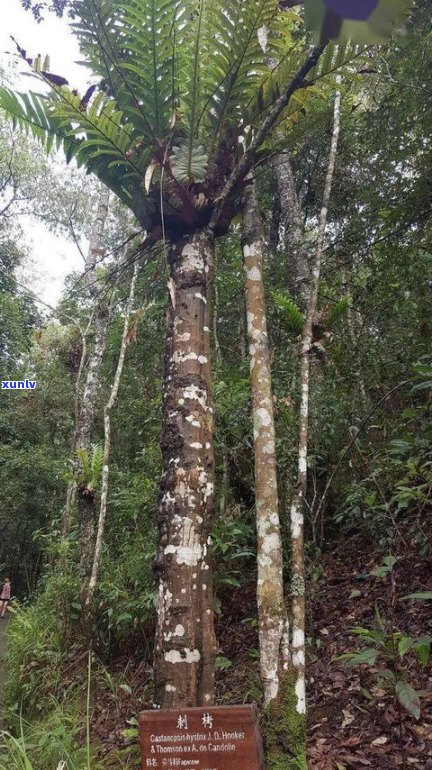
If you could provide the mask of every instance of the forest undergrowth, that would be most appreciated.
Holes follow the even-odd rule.
[[[362,649],[358,636],[349,630],[357,627],[376,628],[376,608],[387,624],[391,611],[393,628],[408,637],[432,636],[432,621],[428,601],[402,598],[430,587],[430,557],[399,546],[395,574],[397,596],[394,608],[389,607],[388,578],[375,575],[382,565],[385,554],[357,536],[347,545],[346,540],[333,543],[330,551],[322,553],[313,565],[312,598],[308,620],[308,759],[311,770],[361,770],[366,767],[384,769],[416,767],[425,770],[432,766],[432,683],[430,667],[422,667],[414,655],[407,655],[402,662],[406,678],[421,695],[421,717],[417,719],[407,711],[400,711],[393,695],[379,679],[384,665],[367,663],[351,668],[339,657]],[[92,665],[90,728],[93,761],[90,768],[122,767],[139,768],[136,718],[141,710],[152,707],[152,682],[151,659],[142,660],[140,637],[112,659],[101,660],[95,654]],[[85,754],[86,736],[85,692],[89,659],[85,651],[71,650],[56,661],[54,651],[46,649],[46,661],[35,660],[35,667],[44,666],[50,678],[57,664],[57,682],[38,680],[36,691],[40,706],[44,697],[47,716],[31,728],[24,728],[30,756],[37,762],[38,756],[51,757],[53,764],[70,753],[81,768],[79,756]],[[261,701],[262,696],[259,676],[254,577],[253,569],[241,587],[226,589],[217,626],[220,645],[217,681],[217,701],[218,705]]]

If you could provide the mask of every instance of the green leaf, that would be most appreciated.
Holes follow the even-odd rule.
[[[348,297],[344,297],[332,306],[327,319],[327,324],[330,329],[333,329],[337,323],[347,312],[350,304],[351,298],[347,296]]]
[[[432,591],[427,591],[423,592],[415,592],[407,595],[403,597],[400,597],[404,600],[408,599],[421,600],[432,600]]]
[[[383,669],[380,673],[380,677],[381,677],[387,681],[394,685],[394,684],[396,680],[396,676],[394,672],[389,669]]]
[[[366,639],[370,639],[377,643],[382,643],[384,639],[384,634],[381,632],[374,629],[370,629],[362,627],[354,627],[350,629],[350,633],[360,636]]]
[[[429,662],[432,639],[431,637],[422,637],[415,640],[412,647],[415,654],[422,666],[425,667]]]
[[[399,639],[398,644],[398,650],[400,657],[402,657],[410,650],[412,646],[414,641],[411,637],[403,636]]]
[[[224,670],[230,668],[232,665],[232,663],[227,657],[223,656],[217,656],[215,660],[215,665],[216,669]]]
[[[363,664],[374,665],[378,656],[378,650],[371,648],[366,648],[355,654],[349,654],[346,656],[342,656],[347,658],[346,666],[352,667]]]
[[[398,681],[395,688],[396,697],[405,710],[417,719],[420,717],[420,700],[418,694],[411,685],[403,681]]]
[[[288,327],[289,331],[297,335],[301,334],[303,330],[305,319],[303,314],[293,300],[282,292],[276,291],[272,293],[275,304],[281,312],[282,316]]]
[[[206,175],[208,164],[208,157],[202,145],[194,143],[191,149],[187,143],[183,143],[178,146],[174,146],[172,154],[170,158],[171,166],[175,177],[180,181],[188,181],[192,179],[196,181],[203,181]]]
[[[240,587],[241,584],[238,579],[231,576],[224,576],[220,578],[219,577],[218,582],[221,584],[228,585],[234,587]]]

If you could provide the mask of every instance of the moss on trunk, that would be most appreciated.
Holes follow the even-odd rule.
[[[306,715],[298,713],[296,709],[297,699],[295,692],[296,675],[294,671],[290,671],[281,675],[278,698],[272,701],[265,711],[264,718],[264,738],[267,770],[308,770],[306,755]]]

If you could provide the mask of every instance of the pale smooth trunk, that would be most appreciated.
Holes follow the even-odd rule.
[[[305,236],[300,203],[297,192],[290,153],[286,150],[275,158],[273,165],[275,171],[280,203],[280,219],[283,232],[283,242],[289,274],[291,278],[291,290],[301,310],[305,311],[308,299],[310,284],[310,272],[307,249],[305,243]]]
[[[304,547],[304,513],[307,478],[310,360],[313,329],[313,321],[317,307],[321,267],[329,204],[333,180],[340,127],[340,111],[341,95],[338,91],[335,98],[333,130],[322,206],[319,219],[317,244],[312,272],[311,289],[306,314],[300,352],[301,364],[300,378],[301,392],[299,431],[298,469],[297,482],[291,506],[292,579],[291,587],[292,597],[292,663],[295,673],[295,681],[296,707],[299,714],[306,714],[305,669],[305,570]]]
[[[115,374],[109,398],[104,408],[104,448],[102,478],[99,515],[97,532],[93,558],[92,569],[86,596],[86,605],[90,604],[95,591],[101,557],[104,533],[107,513],[107,504],[109,480],[109,467],[111,447],[111,414],[116,401],[122,374],[128,341],[129,323],[134,302],[135,290],[139,269],[138,261],[135,261],[125,313],[119,356]]]
[[[244,193],[242,236],[248,340],[251,376],[255,463],[255,486],[258,578],[257,589],[261,678],[263,683],[265,705],[269,703],[278,696],[280,672],[283,666],[282,658],[287,656],[286,623],[283,589],[283,569],[282,546],[278,504],[274,419],[271,380],[271,372],[263,279],[263,257],[264,245],[262,223],[256,199],[254,185],[251,181]]]
[[[358,385],[358,391],[360,398],[360,403],[363,411],[365,410],[367,403],[367,397],[366,390],[361,363],[358,356],[358,339],[356,327],[356,320],[353,316],[352,300],[350,295],[348,298],[347,317],[347,323],[353,358],[354,374],[354,378]],[[343,285],[349,296],[350,290],[350,285],[347,280]]]
[[[106,345],[109,311],[105,298],[100,296],[100,289],[96,269],[98,255],[103,239],[109,207],[110,190],[101,184],[96,216],[85,264],[84,279],[89,294],[93,301],[92,313],[84,335],[82,354],[77,378],[75,400],[75,431],[72,450],[74,462],[78,448],[90,451],[94,416],[100,385],[100,369]],[[78,511],[81,569],[86,571],[94,543],[94,507],[89,501],[78,499]],[[72,524],[73,510],[77,496],[77,486],[74,480],[68,487],[63,522],[63,538],[67,538]],[[87,350],[87,336],[92,328],[94,335],[94,345],[86,364]],[[80,395],[80,382],[86,365],[86,377],[81,398]]]

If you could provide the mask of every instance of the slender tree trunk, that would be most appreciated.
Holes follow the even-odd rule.
[[[222,469],[222,476],[220,485],[219,504],[219,516],[223,518],[226,511],[229,486],[228,459],[228,453],[225,438],[222,434],[221,441]],[[216,276],[214,276],[213,291],[213,341],[215,357],[218,368],[222,363],[222,353],[219,341],[217,324],[218,322],[219,302],[219,298],[217,286]],[[215,261],[215,269],[216,267],[216,259]]]
[[[344,289],[348,296],[347,319],[347,323],[353,358],[354,368],[354,380],[358,385],[358,394],[359,392],[361,406],[363,410],[366,408],[367,400],[366,389],[363,376],[362,367],[358,355],[358,340],[356,330],[355,318],[353,317],[352,300],[350,295],[351,285],[349,278],[345,277],[344,284]]]
[[[283,592],[283,559],[278,504],[274,419],[271,384],[271,373],[263,279],[263,228],[252,181],[245,190],[242,229],[242,242],[244,266],[248,341],[250,358],[255,461],[255,496],[256,506],[258,581],[257,588],[261,677],[264,689],[264,701],[267,705],[278,696],[279,681],[286,615]]]
[[[291,277],[291,290],[302,311],[306,309],[310,284],[310,272],[307,249],[305,243],[305,236],[300,204],[297,192],[291,159],[287,149],[276,157],[274,165],[280,200],[280,217],[283,230],[283,238],[289,273]]]
[[[78,428],[75,446],[75,451],[82,449],[89,453],[91,452],[91,438],[95,412],[98,402],[100,387],[100,377],[101,367],[106,346],[110,313],[108,303],[105,302],[95,314],[94,327],[94,346],[88,361],[86,383],[83,391],[82,404],[79,415]],[[84,578],[88,578],[91,568],[94,549],[97,512],[95,497],[88,497],[77,487],[76,496],[78,523],[78,536],[80,559],[80,573]]]
[[[86,376],[81,399],[77,396],[78,411],[76,415],[76,426],[73,447],[73,455],[75,459],[77,450],[81,449],[88,453],[91,449],[91,438],[100,387],[100,372],[106,345],[110,313],[108,301],[101,288],[97,275],[97,264],[108,214],[110,191],[105,186],[101,185],[95,222],[86,259],[84,277],[88,292],[93,302],[93,320],[91,328],[94,338],[92,350],[87,359]],[[63,526],[63,538],[69,533],[73,517],[73,507],[77,505],[79,555],[80,557],[79,570],[83,578],[90,577],[95,541],[96,519],[96,506],[94,496],[89,496],[77,487],[76,482],[72,482],[68,489]],[[80,365],[80,376],[85,367]],[[85,347],[81,356],[86,356]]]
[[[341,94],[337,92],[335,100],[333,130],[322,206],[319,219],[317,244],[312,273],[312,284],[306,314],[300,354],[301,362],[300,382],[301,386],[298,467],[297,483],[291,506],[292,579],[292,664],[295,674],[296,707],[298,714],[306,714],[305,673],[305,572],[304,549],[304,504],[307,486],[307,475],[310,357],[312,342],[312,326],[317,306],[321,266],[328,211],[335,166],[340,128],[340,112]]]
[[[106,299],[100,296],[100,287],[97,277],[96,269],[98,253],[101,247],[108,214],[110,190],[101,184],[99,195],[97,211],[84,270],[84,281],[93,304],[90,319],[84,334],[83,347],[77,379],[75,397],[75,430],[72,451],[72,455],[75,460],[77,450],[81,448],[89,452],[95,411],[100,382],[100,369],[105,348],[109,315]],[[73,512],[77,494],[77,483],[73,480],[68,486],[63,522],[63,538],[67,537],[72,524]],[[93,518],[88,501],[80,501],[81,514],[79,518],[80,526],[83,531],[80,540],[83,545],[83,550],[87,551],[86,544],[94,526]],[[80,395],[81,381],[87,358],[87,336],[92,328],[94,335],[93,349],[88,359],[86,377],[82,395]]]
[[[280,243],[281,217],[281,192],[279,180],[275,173],[276,179],[276,183],[272,199],[272,206],[270,214],[268,230],[268,247],[271,255],[276,255]],[[275,172],[277,171],[277,165],[280,158],[276,158],[273,164]]]
[[[213,595],[212,572],[209,553],[211,524],[214,504],[213,415],[211,383],[210,346],[210,299],[213,276],[214,242],[212,232],[205,230],[182,238],[172,244],[168,257],[170,272],[164,376],[162,448],[163,467],[158,518],[159,537],[155,567],[158,578],[158,604],[155,646],[155,702],[163,708],[211,704],[214,699],[214,661],[216,654],[212,599]]]
[[[109,468],[111,445],[111,414],[117,398],[128,342],[129,322],[134,302],[135,290],[139,269],[138,261],[135,261],[128,299],[125,312],[123,330],[117,366],[109,398],[104,409],[104,448],[102,478],[99,515],[98,526],[91,573],[86,596],[86,605],[90,605],[96,587],[101,557],[107,510],[107,503],[109,480]]]

